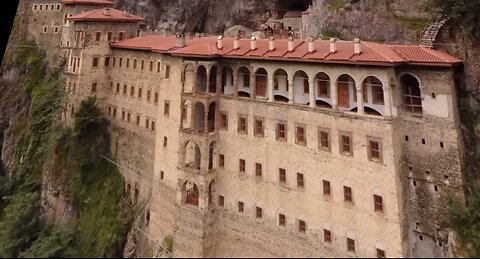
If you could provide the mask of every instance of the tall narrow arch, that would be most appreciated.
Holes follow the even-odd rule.
[[[238,80],[239,88],[250,88],[250,70],[246,67],[243,66],[238,69]]]
[[[199,102],[198,102],[194,104],[193,121],[193,126],[196,132],[203,132],[205,127],[205,107],[203,103]]]
[[[211,169],[213,169],[214,165],[214,159],[216,146],[216,142],[214,141],[212,141],[209,146],[209,164],[208,168]]]
[[[217,77],[217,66],[212,66],[210,70],[209,83],[209,92],[212,93],[216,93]]]
[[[417,78],[410,74],[405,74],[400,77],[400,84],[402,89],[404,109],[409,112],[416,113],[423,113],[422,103],[422,99],[420,87],[420,83]]]
[[[185,204],[193,205],[198,207],[199,203],[199,190],[197,186],[194,182],[186,181],[183,186],[182,189],[182,195],[184,198],[183,200]]]
[[[309,100],[310,89],[309,82],[309,78],[306,72],[300,70],[296,72],[295,72],[293,76],[294,92],[295,94],[294,99],[294,103],[304,104],[304,105],[308,104]]]
[[[263,68],[259,68],[255,73],[255,82],[256,88],[255,86],[256,92],[256,96],[266,97],[267,93],[268,72]]]
[[[184,150],[183,149],[184,155],[184,160],[183,162],[185,167],[189,167],[198,170],[201,168],[201,154],[199,146],[195,143],[191,141],[187,141],[189,142],[185,143]]]
[[[356,100],[356,86],[355,81],[351,76],[346,74],[343,74],[338,77],[337,81],[338,107],[349,109],[351,106],[352,99],[351,96],[353,96],[353,100]]]
[[[198,93],[204,93],[206,92],[207,82],[207,72],[206,68],[202,65],[201,65],[197,67],[196,80],[195,92]]]
[[[222,69],[222,78],[221,93],[226,94],[231,94],[233,90],[233,72],[232,68],[228,66],[224,66]]]
[[[215,126],[216,118],[216,104],[217,103],[213,102],[209,105],[208,112],[208,132],[214,132],[215,130],[216,124]]]

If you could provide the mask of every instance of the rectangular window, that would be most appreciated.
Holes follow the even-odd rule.
[[[283,214],[279,214],[279,223],[278,221],[279,226],[286,226],[286,216]]]
[[[154,62],[152,61],[150,61],[150,72],[153,71],[153,66]]]
[[[141,70],[144,70],[144,60],[141,60]]]
[[[130,91],[130,96],[133,97],[134,97],[134,94],[135,90],[134,86],[131,86]]]
[[[130,64],[130,60],[128,57],[126,60],[126,68],[128,69]]]
[[[127,120],[129,123],[131,118],[131,114],[129,111],[127,114]]]
[[[282,168],[279,168],[279,182],[282,183],[286,183],[286,170]]]
[[[136,120],[136,124],[137,126],[140,125],[140,119],[141,119],[140,115],[137,115]]]
[[[112,41],[112,32],[108,32],[107,35],[107,41],[110,41],[108,42]]]
[[[116,93],[120,93],[120,85],[121,84],[117,83],[116,88]]]
[[[243,213],[244,211],[244,203],[240,201],[238,203],[238,211],[239,213]]]
[[[373,195],[374,197],[374,208],[376,212],[384,213],[383,212],[383,197],[378,195]]]
[[[305,126],[296,126],[296,144],[302,145],[306,145],[306,133]]]
[[[371,86],[372,94],[372,101],[374,104],[383,105],[384,105],[384,95],[382,86],[374,85]]]
[[[127,85],[124,85],[123,90],[123,94],[126,95],[127,95]]]
[[[245,160],[243,159],[239,159],[239,171],[244,173],[245,171],[246,166],[245,165]]]
[[[93,58],[93,67],[98,67],[98,57],[94,57],[96,58]]]
[[[245,88],[249,88],[250,86],[250,74],[248,73],[243,73],[243,85]]]
[[[256,218],[261,219],[263,215],[262,214],[263,210],[262,212],[262,208],[258,207],[256,207]]]
[[[228,115],[225,113],[221,113],[221,129],[229,130],[228,129]]]
[[[157,104],[158,102],[159,95],[158,92],[155,92],[154,95],[154,103]]]
[[[355,240],[348,238],[347,239],[347,251],[353,253],[355,253]]]
[[[223,154],[219,154],[219,166],[220,168],[224,168],[225,164],[225,156]]]
[[[287,139],[287,127],[285,123],[277,123],[276,134],[276,139],[280,141],[286,141]]]
[[[170,75],[170,66],[168,65],[166,65],[165,70],[165,79],[169,79]]]
[[[124,120],[125,120],[125,111],[122,110],[122,114],[121,119]]]
[[[149,120],[150,119],[146,118],[145,123],[145,128],[147,128],[148,129],[150,124]]]
[[[135,58],[133,61],[133,69],[136,69],[137,67],[137,61]]]
[[[163,147],[167,147],[168,142],[168,138],[166,137],[164,137],[163,146]]]
[[[119,39],[120,41],[124,39],[124,37],[125,33],[123,32],[119,32]]]
[[[379,140],[371,138],[367,138],[368,144],[368,156],[369,160],[380,162],[382,161],[381,147],[381,143]]]
[[[160,179],[163,180],[164,178],[164,171],[161,171],[160,174]]]
[[[317,96],[320,97],[328,98],[331,96],[329,95],[330,81],[327,79],[317,79]]]
[[[256,163],[255,166],[255,175],[258,177],[262,177],[262,164],[258,163]]]
[[[116,64],[116,57],[113,57],[112,67],[113,66],[117,65]]]
[[[326,196],[330,196],[331,194],[331,186],[329,181],[325,180],[323,180],[323,195]]]
[[[351,187],[343,186],[344,192],[344,200],[345,202],[352,203],[353,201],[353,196]]]
[[[96,36],[95,40],[98,41],[102,40],[101,39],[101,32],[96,32]]]
[[[94,93],[96,92],[97,88],[97,83],[92,83],[91,92]]]
[[[138,91],[138,98],[142,98],[142,88],[139,88]]]
[[[151,90],[147,90],[147,100],[149,103],[151,96]]]
[[[219,207],[224,207],[225,201],[224,196],[220,195],[219,196],[218,203]]]
[[[166,100],[164,104],[164,114],[165,116],[169,116],[169,113],[170,101]]]
[[[122,67],[123,59],[124,58],[119,58],[119,67],[121,68]]]
[[[113,116],[115,119],[117,111],[117,110],[115,107],[113,110]]]
[[[309,85],[308,78],[304,78],[303,81],[303,90],[304,94],[309,94]]]
[[[340,137],[340,150],[342,154],[348,155],[352,155],[352,141],[351,134],[341,134]]]
[[[386,256],[385,251],[377,248],[376,250],[377,252],[377,258],[385,258]]]
[[[160,73],[161,69],[161,62],[157,62],[157,73]]]
[[[264,123],[263,119],[256,119],[255,122],[254,135],[258,137],[264,137]]]
[[[298,228],[300,229],[298,229],[300,233],[306,233],[306,222],[302,220],[298,220]]]
[[[110,107],[108,107],[108,113],[110,117],[112,113],[112,108]]]
[[[155,131],[155,121],[152,120],[151,125],[151,130],[154,131]]]
[[[109,66],[110,61],[110,57],[105,57],[105,61],[104,66],[107,67]]]
[[[247,121],[246,117],[243,117],[239,116],[238,119],[238,125],[237,129],[238,133],[245,133],[246,135],[247,131]]]
[[[331,243],[331,237],[332,239],[331,233],[332,232],[326,229],[324,229],[324,242],[327,243]]]
[[[304,187],[304,175],[300,173],[297,173],[297,187],[301,187],[300,188]]]
[[[319,139],[319,148],[326,150],[330,150],[330,140],[329,131],[325,129],[321,129],[320,128],[318,137]]]

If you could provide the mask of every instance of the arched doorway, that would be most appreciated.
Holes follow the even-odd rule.
[[[198,93],[204,93],[206,92],[207,82],[207,72],[206,68],[202,65],[199,65],[197,69],[196,81],[195,92]]]
[[[356,97],[356,88],[354,79],[350,76],[346,74],[342,74],[337,80],[337,84],[338,102],[338,107],[344,108],[346,109],[350,109],[351,105],[352,98],[350,97],[353,96],[355,101]]]
[[[212,102],[209,107],[208,114],[208,132],[213,132],[215,131],[216,113],[216,103],[214,102]]]
[[[191,141],[189,141],[185,144],[184,151],[185,155],[184,162],[184,166],[192,168],[198,170],[201,168],[201,154],[199,146],[195,143]]]
[[[216,93],[217,77],[217,68],[216,66],[212,66],[211,70],[210,68],[209,85],[209,92],[212,93]]]
[[[309,96],[310,92],[309,85],[309,77],[304,71],[300,70],[295,73],[293,78],[294,86],[294,92],[295,94],[294,99],[294,103],[306,105],[309,101]]]
[[[266,97],[267,92],[267,88],[268,74],[266,70],[262,68],[260,68],[256,71],[255,76],[256,92],[256,96]]]
[[[422,104],[422,97],[420,88],[420,84],[416,77],[410,74],[403,74],[400,79],[400,83],[402,88],[403,98],[404,109],[409,112],[416,113],[423,113]]]
[[[222,80],[221,93],[226,94],[232,94],[233,92],[233,72],[232,68],[228,67],[223,67],[222,72]]]
[[[182,189],[182,193],[184,197],[184,203],[187,204],[191,205],[196,206],[198,207],[199,203],[199,190],[196,184],[192,182],[188,181],[186,181]]]

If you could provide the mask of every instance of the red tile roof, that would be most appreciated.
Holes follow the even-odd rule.
[[[144,18],[130,14],[124,12],[116,9],[110,8],[104,8],[102,9],[98,9],[81,13],[70,17],[67,19],[74,21],[86,21],[107,22],[136,22],[143,21]]]
[[[370,42],[361,42],[361,48],[362,52],[358,55],[354,54],[354,45],[352,41],[336,41],[336,47],[337,51],[334,53],[330,53],[330,41],[320,40],[314,41],[315,52],[311,53],[308,52],[308,43],[301,40],[294,40],[294,51],[288,52],[288,40],[275,40],[275,50],[269,51],[268,40],[261,39],[256,40],[256,50],[250,50],[250,39],[240,39],[238,50],[233,48],[234,39],[226,37],[223,41],[223,48],[219,50],[216,46],[217,41],[216,37],[195,38],[187,39],[185,47],[179,48],[175,47],[175,37],[171,36],[167,37],[150,35],[126,40],[113,43],[110,47],[117,48],[121,48],[145,50],[156,52],[160,52],[169,53],[175,56],[190,57],[200,57],[213,58],[217,57],[251,59],[293,61],[371,65],[392,66],[407,64],[414,65],[445,66],[451,66],[462,62],[462,60],[437,50],[430,49],[417,45],[393,45]]]
[[[94,5],[112,5],[114,4],[113,1],[105,0],[62,0],[61,3],[66,5],[73,4]]]

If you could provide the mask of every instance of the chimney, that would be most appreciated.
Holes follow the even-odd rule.
[[[174,45],[178,48],[182,48],[186,46],[186,39],[184,35],[182,34],[177,34],[176,37],[176,45]]]
[[[104,16],[110,16],[111,15],[110,8],[105,8],[104,12]]]
[[[237,36],[234,40],[234,47],[232,47],[236,50],[238,50],[240,46],[239,37]]]
[[[354,41],[354,54],[356,55],[360,55],[362,53],[360,40],[359,38],[355,38]]]
[[[315,43],[312,37],[309,37],[308,40],[308,52],[311,53],[315,52]]]
[[[123,16],[127,16],[126,17],[130,16],[128,12],[125,10],[123,12]]]
[[[336,38],[330,38],[330,53],[332,53],[332,54],[337,52],[336,41],[337,41]]]
[[[252,36],[250,40],[250,48],[251,50],[255,50],[257,48],[256,45],[256,40],[255,36]]]
[[[274,51],[275,49],[275,44],[274,37],[270,37],[269,40],[269,51]]]
[[[219,49],[223,49],[223,37],[221,34],[219,37],[218,35],[217,44],[217,48]]]
[[[294,49],[294,44],[293,37],[289,37],[288,40],[288,47],[287,45],[288,49],[288,52],[292,52]]]

